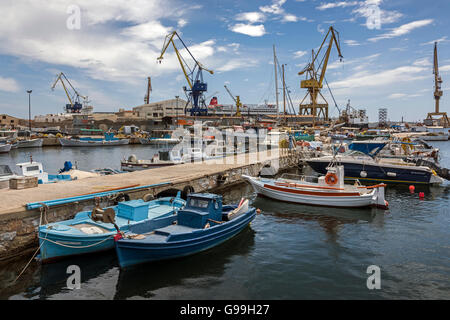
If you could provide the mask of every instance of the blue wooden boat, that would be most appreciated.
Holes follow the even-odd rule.
[[[213,247],[233,237],[246,227],[255,218],[256,209],[248,206],[248,200],[243,199],[239,205],[222,206],[222,196],[213,194],[190,194],[187,199],[185,208],[179,211],[176,222],[161,228],[153,229],[138,228],[130,227],[129,232],[116,239],[116,248],[119,264],[122,268],[147,262],[176,258],[194,254]]]
[[[158,228],[171,224],[176,219],[176,212],[185,205],[185,201],[181,199],[179,194],[176,198],[170,197],[161,198],[146,202],[141,199],[121,202],[116,206],[112,206],[104,209],[96,208],[92,211],[85,211],[77,213],[73,219],[43,225],[39,227],[40,259],[45,262],[68,256],[83,254],[107,250],[114,248],[114,236],[120,231],[126,231],[131,227],[138,229],[145,225],[145,229]]]

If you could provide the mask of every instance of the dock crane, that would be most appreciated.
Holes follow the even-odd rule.
[[[440,112],[439,107],[440,99],[443,95],[443,91],[441,89],[441,85],[443,81],[439,73],[438,61],[437,48],[437,42],[435,42],[434,49],[434,61],[433,70],[435,86],[434,85],[435,112],[430,114],[429,112],[426,120],[432,123],[433,121],[433,116],[441,116],[440,123],[442,125],[445,127],[449,127],[450,123],[446,112]]]
[[[144,102],[149,105],[150,93],[152,90],[151,82],[151,78],[149,77],[146,79],[148,80],[147,87],[147,92],[144,98]]]
[[[234,97],[234,96],[225,84],[224,86],[225,88],[228,93],[234,101],[236,105],[236,112],[234,116],[241,117],[242,115],[240,111],[241,106],[242,108],[242,103],[240,101],[240,96],[238,96]]]
[[[69,101],[69,104],[66,104],[65,110],[69,113],[80,113],[83,107],[83,106],[80,101],[81,97],[86,105],[88,98],[89,97],[80,95],[78,91],[76,90],[63,72],[61,72],[57,77],[54,83],[51,88],[53,92],[54,89],[59,80],[60,81],[62,85],[67,97]],[[72,95],[69,93],[68,86],[65,85],[64,79],[73,91]]]
[[[324,121],[328,121],[328,103],[321,93],[321,89],[323,88],[323,83],[332,47],[334,42],[336,46],[340,60],[342,61],[343,57],[341,53],[339,41],[339,33],[331,26],[317,52],[317,53],[312,52],[312,60],[303,70],[298,73],[298,75],[306,74],[306,80],[301,80],[301,88],[307,88],[307,94],[300,103],[299,112],[300,115],[312,115],[315,123],[316,117],[320,118],[322,116]],[[329,36],[330,36],[328,47],[324,55],[317,68],[314,66],[326,41]],[[320,95],[326,103],[324,104],[317,104],[317,97]],[[302,104],[308,96],[311,101],[307,104]]]
[[[207,90],[207,83],[204,83],[202,71],[205,70],[211,74],[215,73],[211,70],[207,69],[198,61],[194,57],[176,31],[174,31],[167,35],[160,55],[157,59],[160,63],[169,45],[172,44],[181,67],[189,87],[184,86],[183,89],[185,92],[188,99],[185,109],[185,113],[189,111],[191,116],[200,116],[209,114],[205,101],[204,94]],[[182,57],[180,52],[177,48],[174,41],[175,37],[178,38],[194,62],[194,66],[191,68]],[[190,109],[187,108],[190,103]]]

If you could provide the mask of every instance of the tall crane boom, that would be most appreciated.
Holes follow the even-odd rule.
[[[300,75],[306,74],[306,79],[301,81],[301,88],[307,88],[307,93],[300,105],[299,115],[312,115],[314,119],[317,117],[323,116],[323,120],[328,121],[328,104],[320,91],[323,87],[323,81],[325,80],[325,76],[333,44],[335,44],[341,62],[343,57],[341,51],[339,41],[339,33],[331,26],[316,53],[312,51],[312,60],[303,70],[298,73]],[[329,42],[325,53],[317,68],[316,67],[316,63],[318,62],[318,58],[328,38],[329,36]],[[318,104],[317,99],[319,95],[325,100],[326,104]],[[310,99],[310,104],[302,104],[308,96]]]
[[[66,76],[62,71],[57,77],[51,88],[53,90],[54,90],[56,85],[59,81],[62,85],[70,104],[66,104],[66,112],[76,113],[80,113],[83,107],[80,101],[81,97],[86,103],[88,98],[86,96],[82,96],[73,86]],[[73,91],[74,93],[71,95],[69,92],[69,87],[67,87],[64,81],[64,79]]]
[[[198,115],[207,115],[208,110],[205,103],[204,94],[207,90],[207,85],[203,80],[203,76],[202,71],[204,70],[212,74],[215,72],[206,68],[197,60],[195,58],[175,30],[166,36],[160,55],[157,59],[160,63],[170,44],[172,45],[180,65],[189,87],[182,87],[188,97],[188,101],[186,107],[191,104],[190,114],[193,116]],[[175,36],[179,40],[194,62],[194,66],[190,67],[183,58],[175,43]]]
[[[242,116],[240,111],[240,107],[242,107],[242,103],[240,101],[240,96],[236,96],[236,99],[226,85],[224,85],[225,88],[228,93],[234,101],[236,105],[236,111],[235,116],[241,117]]]
[[[443,95],[443,91],[441,89],[442,79],[439,74],[438,60],[437,49],[437,42],[435,42],[434,51],[434,62],[433,73],[435,77],[435,89],[434,93],[435,101],[435,113],[439,113],[439,103],[440,99]]]

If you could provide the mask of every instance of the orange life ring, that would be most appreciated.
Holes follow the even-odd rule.
[[[327,173],[327,175],[325,177],[325,182],[329,185],[334,185],[338,183],[338,176],[337,178],[336,174],[332,173]]]

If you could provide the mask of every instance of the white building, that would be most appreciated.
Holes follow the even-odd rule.
[[[164,117],[171,117],[180,116],[184,115],[184,111],[187,101],[179,98],[180,99],[173,99],[156,102],[153,102],[148,104],[144,104],[140,106],[133,108],[133,113],[137,113],[138,117],[148,119],[161,119]]]

